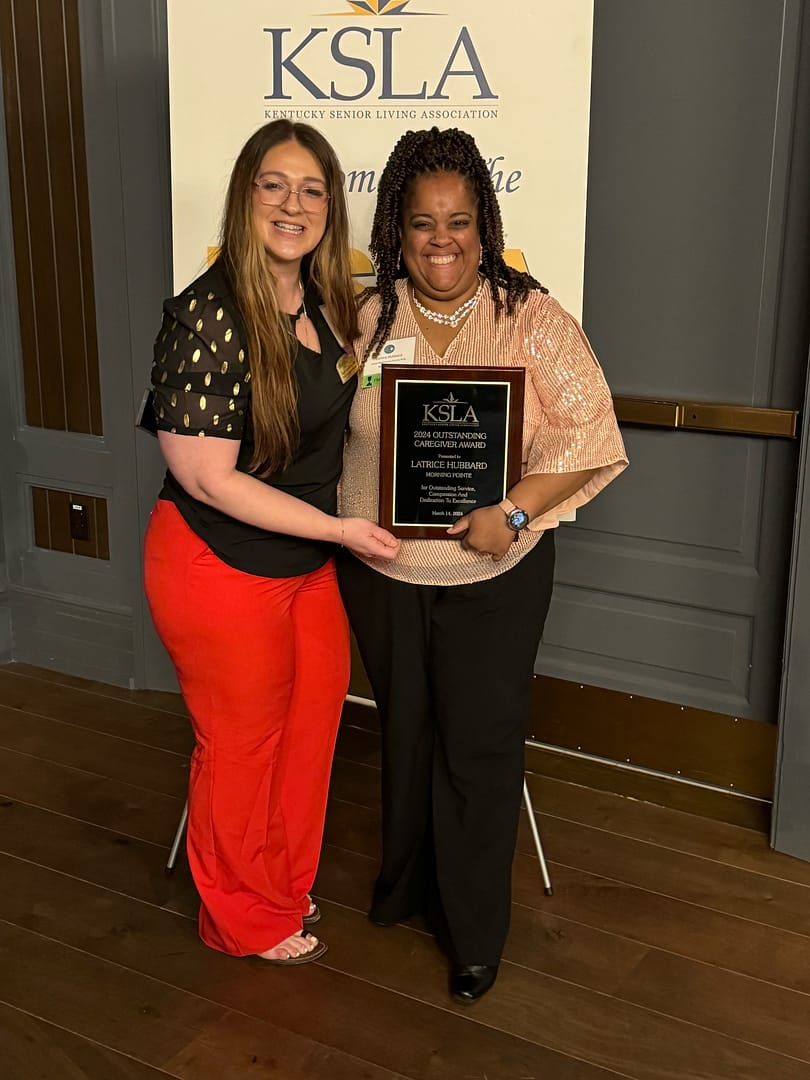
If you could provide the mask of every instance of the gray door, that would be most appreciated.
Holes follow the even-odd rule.
[[[132,612],[133,644],[131,686],[176,690],[174,671],[151,623],[142,588],[142,540],[150,509],[159,490],[165,468],[155,438],[134,429],[134,419],[149,377],[153,341],[159,326],[162,299],[171,292],[171,261],[166,2],[159,0],[134,5],[106,4],[97,0],[80,0],[85,114],[87,129],[87,157],[96,280],[99,346],[108,369],[114,365],[119,381],[105,405],[126,441],[128,464],[117,493],[125,504],[129,543],[129,580]]]
[[[806,361],[806,318],[800,299],[807,294],[806,177],[807,139],[796,136],[798,61],[803,5],[797,0],[596,0],[587,229],[584,322],[616,395],[799,409]],[[631,469],[560,535],[557,589],[537,672],[729,714],[776,722],[786,582],[795,489],[797,442],[691,431],[626,428]]]

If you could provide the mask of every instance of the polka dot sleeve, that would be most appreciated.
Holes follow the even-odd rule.
[[[242,439],[249,396],[250,372],[240,333],[233,320],[213,292],[199,296],[193,289],[165,302],[162,327],[156,340],[151,378],[154,389],[155,410],[158,429],[180,434],[231,439]]]

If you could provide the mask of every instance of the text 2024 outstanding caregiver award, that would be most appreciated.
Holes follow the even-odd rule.
[[[520,469],[525,371],[521,368],[382,365],[381,395],[380,524],[399,537],[444,538],[446,530],[454,521],[477,507],[498,503],[520,478]]]

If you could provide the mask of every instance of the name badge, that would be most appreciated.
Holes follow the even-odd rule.
[[[356,356],[352,353],[344,353],[336,363],[336,369],[341,382],[344,384],[350,380],[360,369],[360,365]]]
[[[386,342],[379,351],[378,355],[368,358],[363,365],[360,384],[362,389],[380,386],[382,366],[386,364],[414,364],[415,360],[416,336],[399,339],[392,339]]]

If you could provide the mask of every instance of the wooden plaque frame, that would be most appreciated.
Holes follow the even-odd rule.
[[[381,381],[380,524],[400,538],[445,538],[446,529],[457,519],[478,506],[497,504],[520,478],[525,376],[524,368],[469,366],[460,367],[383,364]]]

